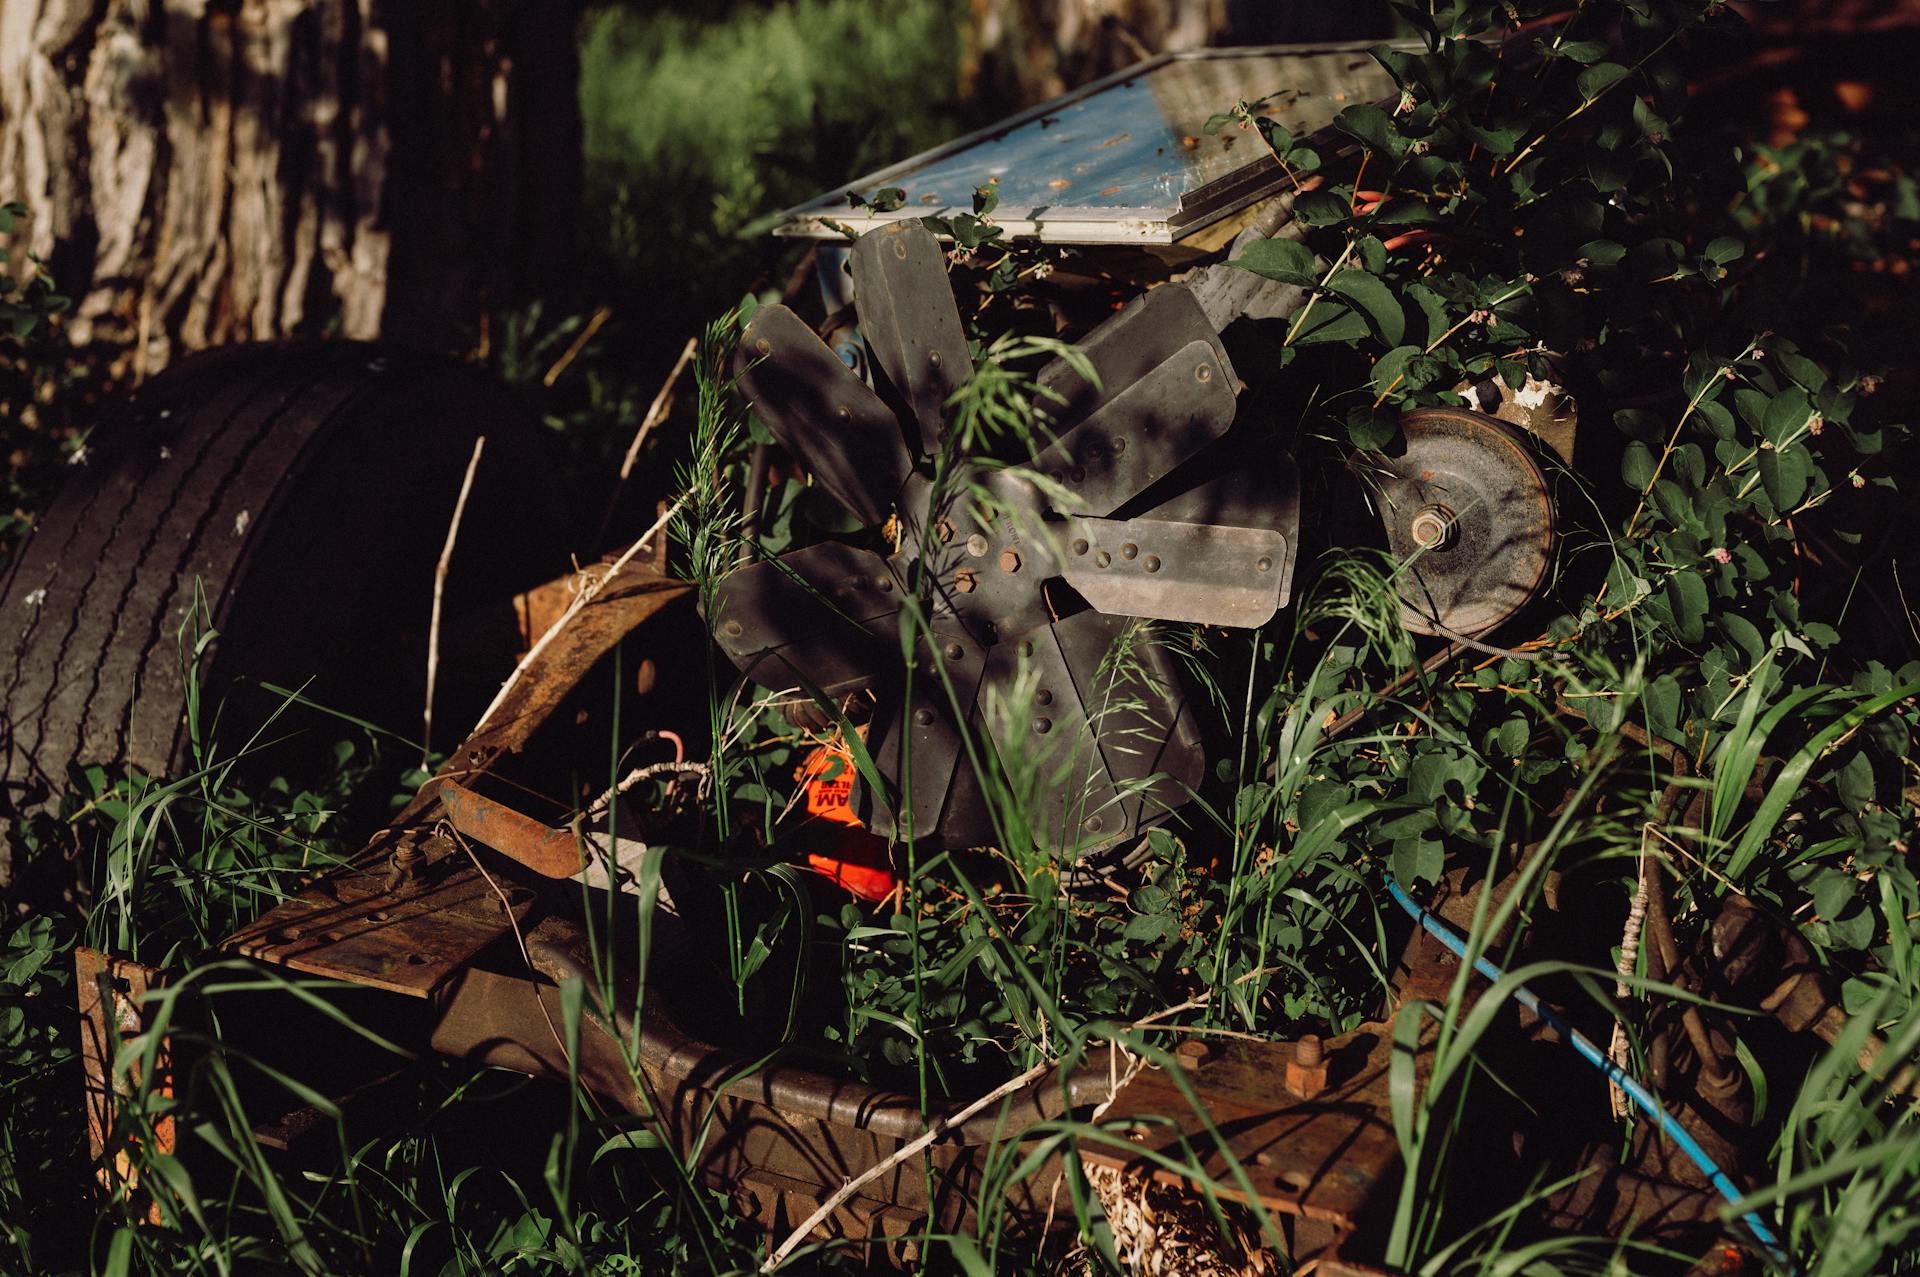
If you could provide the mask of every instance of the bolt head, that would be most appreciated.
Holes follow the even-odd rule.
[[[954,588],[959,592],[965,594],[973,592],[977,586],[977,575],[972,569],[962,568],[955,571],[953,580]]]
[[[1409,522],[1408,532],[1415,545],[1428,550],[1443,550],[1451,547],[1457,539],[1457,527],[1452,509],[1440,504],[1428,504],[1417,511]]]
[[[1010,547],[1001,552],[998,559],[999,566],[1002,571],[1009,574],[1017,573],[1022,565],[1022,559],[1017,550]]]
[[[955,534],[955,530],[951,520],[943,516],[936,520],[934,527],[936,538],[943,544],[951,542]]]

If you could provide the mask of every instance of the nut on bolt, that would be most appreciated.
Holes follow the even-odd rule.
[[[1293,1058],[1286,1066],[1286,1085],[1288,1090],[1303,1099],[1314,1099],[1328,1087],[1328,1065],[1322,1041],[1316,1034],[1305,1034],[1296,1041]]]
[[[1180,1043],[1176,1048],[1174,1054],[1177,1061],[1185,1068],[1192,1069],[1206,1062],[1212,1056],[1212,1049],[1208,1043],[1198,1038],[1190,1038]]]

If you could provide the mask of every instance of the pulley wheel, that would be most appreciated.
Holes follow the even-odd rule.
[[[1484,634],[1518,611],[1539,589],[1550,563],[1554,531],[1553,511],[1545,477],[1522,434],[1496,418],[1461,409],[1433,408],[1406,413],[1400,422],[1406,445],[1402,456],[1368,458],[1372,484],[1394,556],[1404,565],[1398,578],[1404,626],[1417,633],[1443,636]]]

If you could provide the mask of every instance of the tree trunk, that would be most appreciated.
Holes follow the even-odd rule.
[[[231,341],[328,332],[446,347],[471,342],[490,308],[522,302],[566,268],[577,210],[579,138],[573,5],[531,0],[0,0],[0,197],[23,199],[31,207],[30,242],[75,304],[67,326],[72,341],[124,352],[136,376],[187,350]]]

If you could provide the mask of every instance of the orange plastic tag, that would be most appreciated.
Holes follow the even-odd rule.
[[[811,816],[839,824],[857,826],[861,823],[852,809],[850,799],[855,772],[851,753],[835,742],[818,746],[803,765],[799,778],[805,789],[806,812]]]

